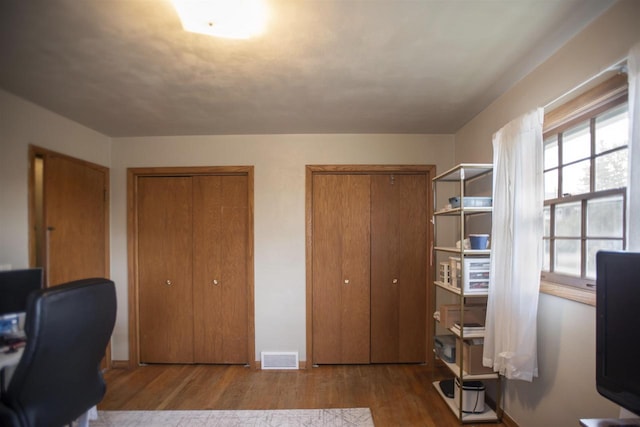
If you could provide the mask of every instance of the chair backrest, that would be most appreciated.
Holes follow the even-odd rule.
[[[106,279],[84,279],[37,291],[31,294],[28,302],[25,327],[27,340],[23,355],[2,398],[3,403],[15,413],[22,426],[59,426],[70,423],[97,403],[103,398],[106,388],[100,368],[100,363],[103,357],[115,323],[116,309],[115,283]]]

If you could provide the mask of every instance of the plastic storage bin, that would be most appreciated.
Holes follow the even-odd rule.
[[[450,257],[450,270],[451,286],[461,288],[461,280],[464,284],[464,293],[476,293],[487,292],[489,284],[490,270],[490,257],[464,257],[464,278],[461,278],[461,273],[462,267],[460,257]]]
[[[450,363],[454,363],[456,359],[456,340],[454,336],[450,335],[439,335],[435,337],[435,348],[436,354],[439,358],[444,360]]]
[[[492,197],[464,197],[464,207],[492,207]],[[457,196],[449,198],[449,202],[452,208],[459,208],[461,204],[461,198]]]

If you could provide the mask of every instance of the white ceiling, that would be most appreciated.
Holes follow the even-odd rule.
[[[111,137],[173,135],[319,133],[453,133],[611,5],[611,0],[271,0],[272,17],[266,35],[252,40],[232,41],[184,32],[168,0],[0,0],[0,87]]]

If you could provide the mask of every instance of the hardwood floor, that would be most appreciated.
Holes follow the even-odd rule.
[[[151,410],[290,409],[367,407],[371,409],[376,427],[395,426],[447,427],[460,425],[457,420],[432,386],[432,382],[442,378],[440,371],[433,373],[430,367],[422,365],[358,365],[324,366],[298,371],[280,371],[254,370],[240,366],[208,365],[149,365],[130,370],[112,369],[106,372],[107,394],[99,406],[99,410]],[[507,424],[483,424],[487,426],[504,426]]]

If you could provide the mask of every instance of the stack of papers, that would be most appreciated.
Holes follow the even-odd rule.
[[[485,326],[479,323],[465,323],[464,326],[464,334],[469,334],[480,333],[485,331]],[[461,328],[460,323],[456,322],[451,329],[455,332],[459,334],[460,334]]]

